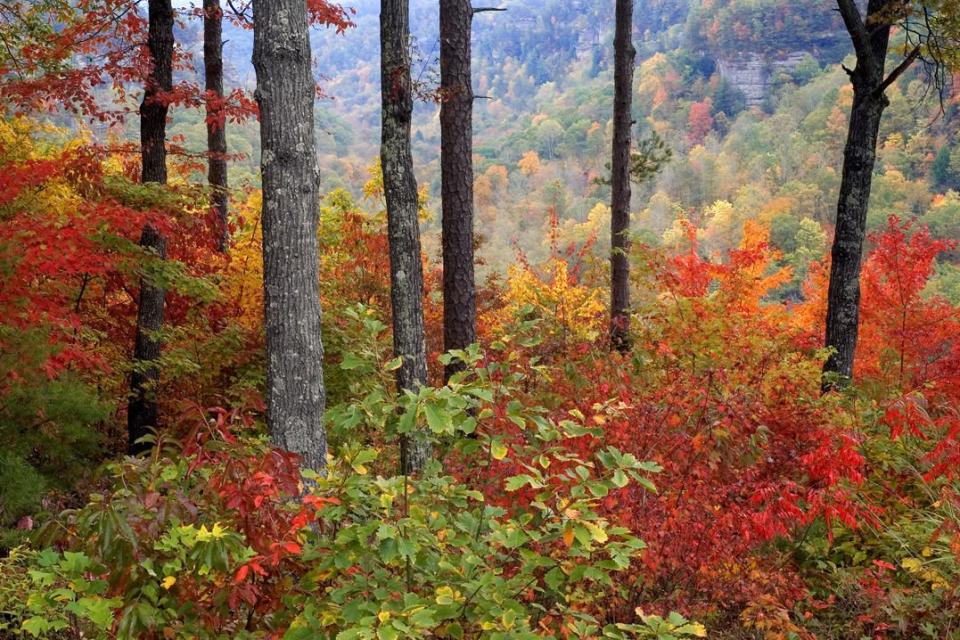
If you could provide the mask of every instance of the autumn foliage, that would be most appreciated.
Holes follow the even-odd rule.
[[[554,535],[559,549],[609,535],[603,527],[621,527],[647,544],[615,587],[576,606],[605,623],[635,623],[638,615],[684,611],[714,628],[757,629],[773,637],[808,636],[840,605],[854,609],[856,632],[891,638],[895,621],[920,616],[903,606],[956,606],[949,593],[956,565],[929,562],[956,554],[956,495],[951,487],[960,456],[958,316],[949,302],[923,294],[935,257],[950,247],[908,222],[893,219],[875,238],[865,271],[858,396],[820,396],[817,316],[821,317],[821,269],[811,269],[807,299],[798,305],[769,302],[791,278],[759,223],[748,223],[740,246],[721,261],[705,255],[690,224],[674,250],[637,247],[636,348],[628,358],[610,353],[603,341],[604,310],[588,245],[569,249],[556,241],[545,265],[522,260],[484,291],[482,383],[498,391],[462,416],[483,439],[446,454],[446,463],[510,517],[523,518],[544,491],[564,491],[563,475],[612,447],[661,470],[637,483],[615,475],[594,489],[597,531],[567,514]],[[104,591],[106,624],[120,634],[148,634],[155,624],[215,630],[233,625],[230,608],[286,626],[296,620],[283,602],[309,593],[282,576],[309,574],[312,558],[303,538],[320,511],[348,498],[331,490],[294,505],[302,486],[295,460],[261,445],[242,444],[259,429],[258,192],[239,204],[233,249],[227,258],[215,252],[215,223],[184,184],[160,191],[132,184],[125,160],[68,140],[59,146],[39,145],[31,122],[15,119],[4,125],[0,242],[4,353],[16,355],[25,335],[42,335],[44,357],[4,362],[3,398],[21,397],[42,380],[75,382],[115,412],[120,411],[127,350],[135,319],[132,284],[141,276],[161,278],[173,285],[169,311],[171,351],[163,380],[165,447],[179,447],[179,462],[114,468],[114,482],[127,477],[128,490],[106,487],[113,497],[48,539],[85,552],[112,572]],[[383,218],[366,214],[344,193],[329,195],[322,214],[327,342],[337,402],[330,428],[352,467],[391,474],[395,453],[367,463],[350,449],[351,432],[389,452],[394,442],[381,388],[388,388],[389,296]],[[542,419],[583,424],[565,437],[564,456],[545,458],[527,450],[522,407],[542,406]],[[153,556],[138,546],[148,542],[170,562],[185,549],[210,549],[210,558],[159,576],[113,573]],[[151,584],[195,608],[188,624],[157,603],[151,617],[132,617],[122,603]],[[170,263],[159,264],[135,247],[136,233],[148,219],[172,238]],[[891,529],[918,541],[914,552],[883,543]],[[904,500],[925,510],[928,519],[921,529],[905,520]],[[832,572],[810,563],[820,545],[835,557]],[[59,415],[37,404],[35,418],[56,429]],[[845,555],[849,539],[868,540],[866,556]],[[438,335],[440,313],[428,303],[428,334]],[[545,635],[572,622],[548,616],[542,620]],[[476,456],[492,457],[483,475],[468,472]],[[26,454],[37,473],[62,473]],[[215,589],[200,570],[201,565],[224,579]],[[416,415],[433,425],[433,399]],[[185,528],[203,510],[219,517]],[[41,453],[55,445],[42,438],[34,444]]]
[[[472,366],[443,386],[441,273],[435,255],[425,251],[425,316],[431,387],[397,395],[390,335],[389,255],[379,169],[374,164],[362,201],[341,188],[326,195],[320,210],[321,290],[331,452],[327,475],[303,474],[295,457],[269,445],[264,433],[261,191],[251,186],[233,193],[230,251],[218,251],[219,225],[197,180],[197,159],[173,142],[170,186],[140,185],[133,149],[17,114],[66,108],[115,125],[133,108],[125,88],[144,79],[143,19],[121,0],[40,1],[16,56],[0,54],[0,95],[11,108],[0,124],[0,547],[0,636],[63,638],[650,638],[715,637],[781,639],[939,637],[960,625],[960,311],[928,287],[939,260],[957,248],[915,221],[892,216],[870,239],[863,275],[863,306],[854,389],[821,395],[827,257],[816,242],[830,228],[804,218],[791,262],[776,247],[777,224],[797,201],[778,197],[746,221],[729,201],[675,214],[660,246],[633,243],[633,352],[612,352],[607,341],[607,265],[596,257],[602,206],[571,225],[551,206],[541,229],[547,258],[493,266],[478,292],[480,344],[457,356]],[[140,280],[159,283],[168,291],[158,398],[163,416],[149,456],[120,457]],[[492,165],[477,184],[481,205],[492,209],[512,178],[529,185],[554,169],[531,150],[510,166]],[[431,433],[437,459],[417,477],[398,475],[397,443],[415,428]],[[718,125],[710,97],[683,110],[695,163]],[[237,90],[215,106],[229,126],[257,115],[249,95]],[[320,0],[308,3],[313,22],[342,31],[350,26],[350,11]],[[160,99],[197,110],[212,98],[184,81]],[[140,248],[136,240],[147,223],[169,239],[167,261]],[[667,86],[681,82],[666,74],[656,78],[655,108],[668,101]],[[66,63],[76,54],[103,61],[76,69]],[[720,39],[714,20],[704,23],[705,38]],[[186,52],[177,51],[179,70],[193,64]],[[751,36],[739,21],[735,38]]]

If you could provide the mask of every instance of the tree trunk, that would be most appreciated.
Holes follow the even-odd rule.
[[[311,70],[311,53],[306,0],[254,0],[254,46],[253,61],[257,76],[257,99],[260,109],[262,151],[264,295],[267,368],[267,424],[276,446],[301,455],[306,466],[318,471],[325,467],[327,444],[323,421],[325,397],[319,287],[318,214],[318,174],[314,134],[314,107],[315,85]]]
[[[149,0],[148,47],[152,62],[151,72],[145,83],[144,95],[140,110],[140,127],[142,168],[141,179],[143,183],[167,183],[165,138],[168,107],[164,93],[172,90],[172,61],[174,45],[174,16],[171,0]],[[131,377],[131,394],[128,404],[128,451],[133,454],[140,453],[150,447],[137,441],[148,434],[150,429],[157,427],[158,419],[156,388],[159,378],[158,360],[161,354],[161,343],[157,334],[162,328],[164,317],[165,291],[145,278],[141,278],[133,370]],[[161,259],[165,258],[166,247],[164,237],[152,226],[147,224],[142,231],[139,245]]]
[[[476,312],[473,235],[473,205],[472,123],[473,97],[471,74],[471,27],[473,11],[469,0],[440,0],[441,140],[443,291],[444,313],[444,351],[464,349],[476,341]],[[464,367],[462,362],[454,361],[445,370],[446,378]]]
[[[834,350],[826,363],[825,372],[836,374],[847,380],[852,378],[857,341],[860,303],[860,282],[863,248],[866,232],[866,220],[876,153],[876,147],[881,116],[887,102],[885,96],[871,97],[872,87],[861,90],[855,89],[847,142],[844,153],[844,161],[835,236],[833,245],[826,328],[826,346]]]
[[[610,337],[612,346],[623,353],[629,351],[629,309],[630,305],[629,274],[631,184],[630,177],[631,137],[633,121],[632,116],[632,91],[636,51],[632,42],[633,0],[616,0],[616,24],[614,46],[614,111],[611,174],[611,310]]]
[[[399,389],[415,391],[426,383],[427,369],[423,303],[424,288],[419,221],[419,204],[410,140],[413,105],[409,45],[409,0],[381,0],[380,28],[381,48],[382,133],[381,160],[387,210],[391,273],[391,293],[394,353],[404,360],[397,375]],[[423,468],[430,455],[429,441],[423,434],[415,434],[404,438],[401,444],[401,467],[406,474]]]
[[[211,189],[211,205],[216,213],[219,224],[218,248],[222,252],[226,252],[229,244],[227,163],[226,158],[227,148],[225,127],[226,121],[222,106],[223,95],[222,20],[223,14],[219,0],[203,0],[204,50],[205,88],[207,92],[206,118],[208,153],[208,182]]]
[[[890,0],[870,0],[865,24],[869,26],[869,52],[858,48],[856,68],[850,74],[854,94],[847,139],[845,147],[828,293],[825,343],[833,350],[824,367],[825,378],[823,384],[824,391],[852,380],[857,341],[860,306],[860,278],[868,208],[881,118],[888,101],[884,93],[884,66],[891,27],[882,25],[881,15]]]

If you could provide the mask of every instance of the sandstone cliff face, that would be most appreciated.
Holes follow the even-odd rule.
[[[718,69],[722,78],[744,93],[748,107],[761,106],[770,95],[773,77],[779,72],[792,72],[811,52],[800,50],[782,54],[770,55],[753,52],[745,52],[721,57],[718,61]]]

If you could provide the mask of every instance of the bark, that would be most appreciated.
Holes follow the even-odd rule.
[[[172,62],[174,43],[174,16],[171,0],[148,0],[148,48],[152,63],[150,74],[145,83],[144,95],[140,110],[140,125],[142,169],[141,178],[143,183],[167,183],[165,138],[168,106],[162,94],[172,89]],[[163,328],[165,291],[145,278],[141,278],[130,398],[128,404],[128,451],[134,455],[150,447],[137,441],[158,426],[158,411],[156,389],[159,378],[158,360],[163,347],[157,334]],[[153,227],[147,224],[142,231],[139,245],[161,259],[165,258],[165,238]]]
[[[469,0],[440,0],[441,133],[442,231],[444,325],[444,351],[464,349],[476,341],[476,302],[474,269],[472,127],[473,96],[471,73],[471,28],[473,11]],[[447,378],[464,367],[463,362],[455,361],[444,371]]]
[[[318,224],[318,174],[314,134],[314,81],[311,70],[311,54],[306,0],[254,0],[254,46],[253,61],[257,76],[257,99],[260,109],[262,151],[264,295],[267,368],[267,424],[276,446],[301,455],[306,466],[319,471],[325,467],[327,444],[323,421],[325,397],[319,287]]]
[[[214,107],[209,98],[214,98],[221,107],[224,94],[223,81],[222,36],[222,22],[223,14],[219,0],[203,0],[204,20],[204,58],[205,86],[208,96],[206,111],[207,143],[208,149],[208,182],[211,189],[211,205],[215,212],[219,223],[218,249],[222,252],[226,252],[229,244],[228,211],[227,150],[225,126],[226,122],[223,109]]]
[[[616,24],[614,46],[614,102],[611,185],[611,312],[610,333],[611,343],[618,351],[625,352],[629,350],[629,316],[630,298],[629,281],[630,221],[631,190],[630,169],[632,118],[632,91],[636,51],[632,42],[633,0],[616,0]]]
[[[857,61],[855,69],[849,72],[854,91],[847,141],[845,146],[829,285],[825,343],[833,350],[825,365],[824,372],[838,377],[841,385],[852,380],[857,342],[860,305],[860,279],[867,217],[881,116],[889,101],[884,94],[884,67],[891,27],[876,24],[889,0],[870,0],[866,22],[860,20],[856,7],[842,0],[838,3],[856,49]],[[832,388],[838,381],[824,378],[824,391]]]
[[[382,127],[381,162],[387,210],[391,276],[391,293],[394,353],[404,361],[397,373],[398,387],[402,390],[417,391],[427,380],[427,366],[423,303],[424,288],[419,221],[419,205],[417,185],[414,173],[410,136],[413,105],[409,40],[409,0],[381,0],[380,28],[381,47]],[[430,457],[430,443],[424,434],[412,434],[401,442],[401,466],[404,473],[420,470]]]

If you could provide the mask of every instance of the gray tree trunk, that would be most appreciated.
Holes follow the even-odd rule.
[[[254,44],[253,61],[257,76],[257,99],[260,109],[262,154],[264,293],[267,370],[267,423],[276,446],[301,455],[306,466],[319,471],[325,467],[327,445],[323,419],[325,400],[319,287],[318,214],[318,173],[314,135],[314,81],[311,70],[311,53],[306,0],[254,0]]]
[[[381,46],[382,126],[381,162],[387,210],[391,273],[391,293],[394,353],[404,361],[397,373],[398,387],[402,390],[417,391],[427,380],[427,366],[423,303],[424,290],[419,221],[419,203],[410,141],[413,104],[410,61],[409,0],[381,0],[380,28]],[[430,456],[430,443],[424,434],[414,434],[401,441],[401,468],[407,474],[422,468]]]
[[[632,42],[633,0],[617,0],[614,48],[614,103],[611,175],[611,308],[610,337],[612,346],[623,353],[630,349],[629,334],[629,313],[630,301],[629,276],[631,181],[630,164],[632,137],[632,93],[636,52]]]
[[[474,259],[474,208],[473,197],[472,128],[473,95],[471,73],[471,30],[473,11],[469,0],[440,0],[441,142],[442,217],[443,291],[444,315],[444,351],[464,349],[476,341],[476,305]],[[464,366],[459,361],[455,361],[445,369],[447,378]]]
[[[208,153],[208,182],[211,188],[211,203],[219,222],[219,230],[218,247],[221,252],[226,252],[229,244],[228,212],[227,149],[225,125],[226,119],[222,109],[213,109],[208,101],[206,110]],[[222,19],[223,15],[220,0],[203,0],[205,90],[218,99],[223,99]]]
[[[838,376],[842,385],[852,379],[857,342],[860,305],[860,278],[868,208],[881,118],[888,101],[884,93],[884,66],[890,34],[890,25],[884,26],[881,16],[891,0],[869,0],[866,23],[859,22],[859,11],[848,3],[839,3],[851,36],[857,43],[858,32],[863,35],[857,48],[857,65],[850,75],[854,94],[847,139],[845,147],[829,286],[825,343],[834,350],[825,365],[824,372]],[[824,378],[824,391],[832,388],[837,382]]]
[[[163,94],[172,90],[172,60],[174,45],[174,16],[171,0],[148,0],[148,47],[152,62],[151,72],[145,84],[144,96],[140,109],[140,127],[142,170],[141,179],[143,183],[167,183],[165,138],[168,105]],[[162,329],[164,317],[165,291],[145,278],[141,278],[130,398],[128,404],[128,451],[134,455],[150,448],[137,441],[159,425],[156,386],[159,380],[159,364],[162,346],[157,334]],[[146,225],[142,231],[140,245],[163,260],[166,253],[165,238],[151,225]]]

